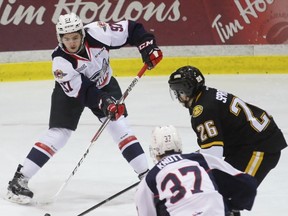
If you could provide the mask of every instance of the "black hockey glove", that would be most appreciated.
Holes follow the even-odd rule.
[[[162,60],[163,56],[162,52],[158,47],[156,44],[155,39],[149,39],[139,45],[138,48],[141,54],[143,62],[147,64],[149,70],[151,70],[153,68]]]
[[[117,104],[115,98],[112,98],[114,97],[108,95],[104,95],[100,101],[99,104],[99,109],[101,109],[105,115],[111,119],[113,121],[117,120],[118,118],[124,114],[125,110],[125,104]]]

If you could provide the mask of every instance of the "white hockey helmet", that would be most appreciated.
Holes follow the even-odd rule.
[[[71,14],[60,15],[57,22],[56,27],[57,39],[60,45],[62,45],[61,36],[64,34],[71,33],[75,32],[80,31],[82,35],[82,43],[83,43],[85,35],[85,32],[83,27],[83,23],[79,16],[78,16],[74,13],[69,13]]]
[[[182,153],[182,142],[177,130],[174,126],[170,125],[166,125],[168,126],[159,126],[154,128],[152,132],[152,141],[149,147],[150,153],[150,155],[155,163],[157,163],[158,162],[157,157],[165,154],[168,152]]]

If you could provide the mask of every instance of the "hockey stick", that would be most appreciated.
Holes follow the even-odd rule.
[[[44,203],[48,203],[56,201],[56,200],[59,196],[59,195],[67,185],[71,178],[74,176],[78,169],[81,165],[85,158],[88,154],[91,148],[95,142],[99,137],[110,121],[110,117],[108,116],[102,124],[98,130],[93,137],[90,143],[85,152],[70,175],[69,176],[61,186],[58,190],[53,197],[51,197],[49,201],[44,202]],[[123,94],[121,98],[117,101],[117,104],[123,103],[124,101],[137,83],[139,79],[140,79],[147,69],[147,65],[145,63],[144,65],[138,73],[136,77],[133,79],[131,83]],[[43,202],[39,202],[40,204]]]
[[[132,90],[142,76],[145,72],[147,70],[147,66],[145,63],[144,65],[138,73],[137,75],[132,81],[126,90],[123,94],[121,98],[117,101],[117,104],[123,103],[124,101]],[[92,143],[96,141],[101,133],[103,130],[99,133],[96,133],[92,139],[91,142]],[[105,125],[103,129],[104,129],[109,122],[110,122],[110,118],[109,117],[103,122],[102,126]],[[91,145],[90,143],[90,145],[89,148]]]
[[[130,186],[124,189],[117,193],[102,201],[88,209],[76,216],[82,216],[97,208],[106,203],[122,194],[131,189],[137,186],[140,182],[141,181],[137,182]]]

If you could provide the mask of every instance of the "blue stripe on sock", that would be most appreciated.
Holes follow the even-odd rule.
[[[122,154],[127,161],[129,162],[138,156],[144,153],[144,152],[140,144],[141,143],[135,143],[131,145],[125,149],[124,150],[122,153]]]
[[[36,164],[40,167],[44,167],[43,166],[50,158],[45,154],[33,147],[27,156],[27,158],[34,162]]]

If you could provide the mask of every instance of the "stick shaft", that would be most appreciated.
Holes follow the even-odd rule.
[[[88,209],[76,216],[82,216],[99,207],[115,198],[124,193],[137,186],[140,182],[137,182],[124,189],[115,194],[104,200],[95,205]]]
[[[124,101],[132,90],[138,81],[140,79],[147,69],[147,65],[145,63],[144,65],[140,70],[137,75],[132,81],[126,90],[123,94],[121,98],[116,102],[119,104],[124,102]],[[110,118],[106,118],[102,125],[102,130],[100,130],[101,128],[97,131],[93,138],[92,137],[91,143],[95,142],[98,138],[102,132],[108,124],[110,122]]]
[[[74,176],[78,169],[81,165],[85,158],[88,154],[91,148],[95,142],[99,137],[102,133],[110,121],[110,119],[111,118],[107,117],[95,134],[92,139],[90,143],[85,152],[70,175],[69,176],[61,186],[52,198],[52,202],[56,200],[61,192],[62,192],[67,185],[71,178]],[[145,63],[144,65],[140,70],[137,75],[132,81],[131,83],[123,94],[121,98],[117,101],[118,104],[121,103],[125,102],[124,101],[137,83],[139,79],[140,79],[147,69],[147,65]]]

